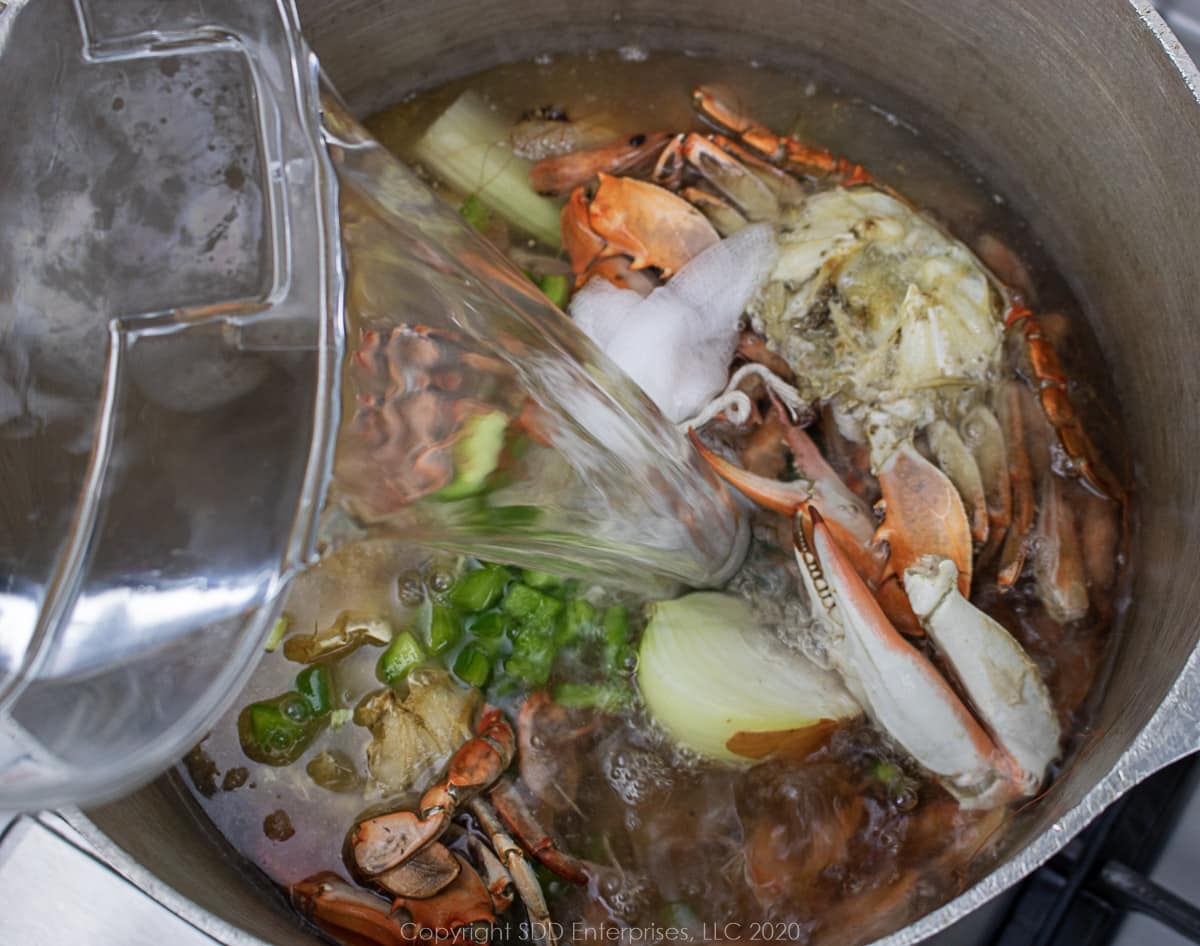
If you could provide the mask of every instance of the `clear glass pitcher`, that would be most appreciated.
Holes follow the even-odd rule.
[[[0,170],[0,469],[0,808],[34,808],[115,796],[172,764],[237,694],[253,667],[291,577],[331,545],[379,534],[522,564],[588,572],[644,586],[721,583],[745,551],[745,529],[733,503],[669,424],[515,269],[344,115],[302,39],[288,0],[12,0],[0,9],[0,90],[7,100]],[[472,472],[469,453],[483,443],[493,466]]]

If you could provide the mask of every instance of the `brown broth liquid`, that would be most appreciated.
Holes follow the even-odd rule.
[[[777,941],[856,943],[884,934],[957,894],[1001,832],[1010,812],[967,813],[865,722],[849,724],[804,760],[773,759],[742,769],[684,758],[637,711],[624,716],[600,717],[585,738],[547,747],[553,757],[577,752],[583,775],[570,805],[540,813],[568,850],[601,866],[589,887],[548,886],[552,916],[564,925],[563,941],[584,941],[601,927],[631,927],[643,941],[656,929],[685,929],[693,942]],[[710,58],[657,54],[645,58],[598,54],[503,66],[409,98],[367,122],[380,141],[407,161],[414,139],[465,89],[476,89],[509,121],[542,106],[556,105],[572,119],[617,135],[699,128],[689,102],[693,85],[718,82],[734,90],[742,107],[768,126],[847,156],[917,203],[983,256],[992,237],[1015,249],[1028,273],[1029,303],[1037,310],[1065,313],[1052,323],[1076,403],[1114,469],[1125,470],[1125,459],[1112,451],[1123,441],[1097,350],[1070,292],[1022,220],[978,176],[905,121],[845,94],[819,76],[796,76]],[[192,758],[190,783],[204,812],[239,852],[284,886],[326,869],[348,875],[341,859],[347,830],[376,799],[322,789],[307,776],[304,764],[320,751],[336,748],[352,757],[363,775],[368,732],[350,722],[324,732],[299,761],[282,769],[256,764],[242,754],[235,725],[239,707],[286,691],[299,668],[279,651],[264,658],[249,687]],[[973,599],[1012,631],[1043,671],[1063,724],[1065,759],[1086,727],[1111,647],[1125,562],[1117,561],[1117,578],[1106,588],[1092,586],[1088,617],[1061,627],[1047,616],[1028,576],[1007,595],[995,591],[994,570],[978,571]],[[285,608],[299,631],[328,625],[344,610],[379,614],[402,626],[411,615],[397,596],[397,576],[424,566],[426,552],[379,542],[342,550],[298,581]],[[789,599],[801,591],[772,518],[761,516],[750,562],[731,589],[751,599],[765,622],[788,640]],[[334,666],[338,706],[351,707],[380,685],[373,674],[378,649],[366,646]],[[1066,492],[1081,521],[1093,521],[1097,503],[1072,481]],[[264,834],[264,818],[285,810],[295,833],[281,842]],[[514,719],[517,700],[504,705]]]

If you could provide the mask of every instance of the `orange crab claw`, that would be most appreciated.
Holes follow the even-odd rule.
[[[895,450],[879,470],[879,478],[886,514],[875,538],[887,541],[890,549],[889,570],[900,577],[924,555],[935,555],[951,560],[958,570],[958,586],[964,597],[969,596],[972,564],[972,540],[969,523],[961,497],[947,476],[925,458],[910,444],[906,443]]]
[[[422,817],[418,812],[402,811],[370,818],[357,824],[351,832],[350,842],[355,864],[365,875],[377,875],[403,863],[439,837],[449,822],[448,814],[442,809]]]
[[[599,173],[618,174],[626,173],[646,164],[663,149],[672,136],[664,131],[623,137],[603,145],[548,158],[537,162],[530,171],[530,184],[541,194],[561,194],[588,183]]]
[[[790,517],[798,513],[805,520],[817,502],[826,509],[828,527],[862,579],[873,586],[882,579],[887,560],[885,547],[875,542],[870,531],[864,531],[864,523],[857,502],[820,456],[811,440],[805,434],[801,440],[794,433],[787,437],[799,468],[806,474],[815,476],[810,485],[799,481],[783,482],[758,476],[731,463],[707,448],[692,429],[689,436],[700,455],[723,479],[760,505]],[[881,599],[890,618],[908,631],[919,634],[919,623],[901,592]],[[815,465],[814,454],[821,464]]]
[[[437,895],[429,898],[399,897],[393,903],[393,910],[408,910],[412,923],[420,930],[423,940],[427,934],[444,939],[464,927],[478,923],[495,924],[491,893],[477,871],[459,855],[453,855],[460,868],[457,878]]]
[[[371,878],[371,883],[396,897],[408,897],[424,899],[438,894],[453,882],[461,870],[460,862],[443,844],[434,842],[427,845],[414,856],[400,865]]]
[[[810,511],[812,526],[811,547],[798,523],[794,530],[798,562],[811,573],[815,587],[824,588],[821,601],[829,613],[834,614],[846,633],[846,660],[857,676],[860,690],[877,722],[927,768],[964,790],[973,791],[991,781],[993,771],[1005,763],[992,740],[929,660],[896,632],[871,592],[849,562],[820,512],[814,506]],[[1006,799],[1011,788],[1002,783],[991,789]]]
[[[335,873],[325,871],[290,886],[291,897],[298,909],[329,934],[342,941],[359,943],[365,946],[410,946],[415,940],[408,935],[402,920],[391,913],[388,903],[375,895],[353,887]]]
[[[667,278],[699,253],[719,241],[719,235],[703,214],[680,197],[659,186],[630,178],[616,177],[601,173],[599,186],[588,209],[591,226],[607,243],[602,256],[624,254],[633,258],[632,268],[639,269],[654,266]]]
[[[759,476],[741,468],[710,450],[700,439],[694,429],[689,429],[688,436],[701,457],[727,482],[759,505],[791,517],[798,510],[805,508],[813,497],[808,485],[799,481],[785,482]]]
[[[586,281],[590,268],[600,259],[608,244],[591,226],[588,200],[585,190],[581,185],[571,193],[561,212],[560,221],[563,245],[571,262],[572,271],[576,274],[577,287]]]

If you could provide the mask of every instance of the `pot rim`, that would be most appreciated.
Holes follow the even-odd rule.
[[[1106,775],[1068,812],[1006,862],[999,865],[960,895],[906,927],[873,942],[870,946],[911,946],[944,929],[1008,889],[1051,858],[1122,794],[1161,768],[1200,749],[1200,645],[1196,646],[1152,717]],[[158,878],[97,827],[84,812],[72,807],[60,813],[93,847],[106,864],[177,917],[225,946],[271,946],[266,942],[201,907]],[[1200,70],[1150,0],[1126,0],[1132,11],[1158,43],[1200,108]]]

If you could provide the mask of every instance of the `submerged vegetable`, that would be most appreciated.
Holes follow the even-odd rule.
[[[783,733],[812,726],[823,720],[852,718],[860,713],[859,707],[834,676],[783,645],[756,622],[750,606],[740,599],[710,591],[655,604],[640,647],[637,680],[643,698],[654,719],[682,746],[708,758],[731,761],[748,761],[729,748],[730,739],[746,733]]]
[[[283,651],[286,658],[295,662],[308,663],[345,656],[365,643],[386,644],[391,640],[393,631],[389,622],[381,617],[345,611],[330,626],[314,631],[311,635],[292,636],[284,642]]]
[[[422,667],[409,675],[408,694],[402,701],[393,689],[380,690],[364,699],[355,711],[355,724],[369,728],[373,738],[366,751],[373,792],[382,795],[396,794],[427,783],[441,771],[452,754],[470,737],[473,718],[479,703],[479,691],[460,686],[444,670]]]
[[[472,496],[482,491],[486,480],[496,469],[503,449],[509,418],[501,411],[490,411],[473,416],[465,421],[462,435],[453,448],[455,475],[452,481],[432,495],[435,499],[446,501],[457,500]]]
[[[395,686],[405,680],[411,672],[425,660],[424,651],[412,633],[406,631],[397,635],[381,656],[376,666],[376,676],[384,683],[390,686]]]
[[[456,190],[474,196],[508,221],[550,247],[557,249],[560,245],[559,208],[555,202],[537,194],[528,181],[532,163],[514,154],[508,142],[509,130],[478,93],[469,91],[462,94],[428,129],[413,149],[416,157]]]
[[[309,746],[326,723],[327,715],[314,715],[304,698],[294,693],[289,693],[272,700],[254,703],[244,708],[238,719],[238,730],[242,749],[247,756],[255,761],[274,766],[284,766],[296,760]]]
[[[483,611],[493,606],[500,598],[509,579],[509,572],[503,566],[487,565],[481,568],[467,572],[449,592],[448,599],[451,604],[468,611]]]

